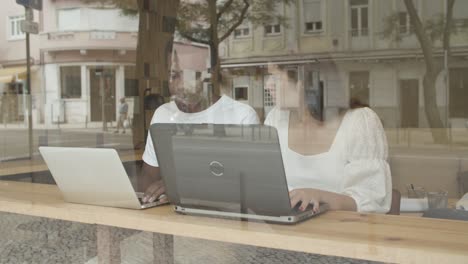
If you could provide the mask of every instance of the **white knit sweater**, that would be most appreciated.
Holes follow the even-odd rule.
[[[342,121],[329,151],[315,155],[302,155],[291,150],[288,145],[289,111],[276,108],[270,112],[265,121],[266,124],[277,128],[279,137],[288,184],[290,190],[298,188],[314,188],[351,196],[355,201],[359,212],[374,212],[385,213],[389,211],[391,202],[391,192],[392,188],[390,168],[387,162],[388,150],[386,137],[380,120],[373,110],[366,107],[348,111]]]

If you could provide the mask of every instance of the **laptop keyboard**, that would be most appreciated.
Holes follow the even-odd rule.
[[[296,213],[297,214],[304,212],[299,209],[299,208],[301,204],[300,203],[298,204],[293,208],[292,207],[292,212]],[[308,211],[313,209],[313,204],[309,204],[305,210],[303,211]]]
[[[142,198],[138,197],[138,199],[141,205],[149,204],[156,203],[159,201],[158,199],[152,202],[143,202]]]

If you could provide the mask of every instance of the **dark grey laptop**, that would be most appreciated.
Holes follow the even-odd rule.
[[[161,173],[166,185],[166,191],[170,201],[174,204],[177,212],[182,213],[224,217],[228,217],[284,223],[295,223],[311,217],[315,215],[312,210],[300,211],[290,206],[290,201],[277,132],[273,127],[261,125],[224,125],[202,124],[164,124],[160,123],[151,125],[150,131],[159,163]],[[317,215],[327,209],[327,205],[323,204]]]

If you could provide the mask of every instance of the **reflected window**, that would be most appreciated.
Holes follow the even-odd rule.
[[[414,29],[411,24],[411,18],[407,10],[407,8],[403,0],[398,0],[396,4],[395,22],[397,23],[397,28],[398,34],[404,35],[408,35],[412,34]],[[420,4],[419,0],[413,0],[413,3],[417,13],[420,18],[422,18],[422,15],[420,11]]]
[[[3,92],[6,93],[1,95],[2,101],[1,100],[0,117],[4,118],[1,121],[5,122],[20,121],[24,120],[24,110],[23,112],[24,107],[23,96],[23,83],[19,82],[13,82],[4,85],[4,89]]]
[[[264,78],[264,84],[265,82],[263,93],[264,91],[264,103],[263,101],[265,112],[265,117],[271,109],[276,106],[276,95],[279,84],[279,77],[276,75],[265,75]]]
[[[364,36],[368,36],[368,23],[369,25],[368,16],[368,1],[366,0],[351,0],[351,36],[356,37]]]
[[[60,68],[61,94],[61,98],[81,98],[81,66],[62,66]]]
[[[127,32],[136,32],[138,29],[138,17],[133,16],[123,15],[121,11],[117,9],[101,8],[87,8],[83,9],[84,15],[88,21],[88,26],[90,30],[120,31]],[[164,25],[169,28],[168,24],[167,19],[164,19]],[[102,23],[102,21],[107,21],[107,23]]]
[[[245,38],[250,36],[250,27],[248,23],[244,23],[238,27],[234,30],[234,38],[236,39],[241,38]]]
[[[12,16],[8,17],[9,33],[8,39],[12,40],[15,39],[21,39],[25,38],[25,34],[21,29],[21,21],[25,20],[25,16],[23,15],[19,15],[21,16]]]
[[[279,24],[271,24],[273,25],[268,25],[264,26],[265,35],[267,36],[272,35],[277,35],[281,34],[281,25]]]
[[[456,69],[451,69],[450,72],[450,116],[456,118],[468,118],[468,109],[467,105],[468,99],[468,68],[460,68]]]
[[[468,1],[455,1],[453,9],[453,17],[454,25],[458,28],[467,30],[466,29],[468,26],[468,14],[467,9],[468,11]]]
[[[400,12],[398,13],[399,23],[399,33],[402,34],[408,34],[412,31],[411,30],[410,18],[407,12]]]
[[[61,9],[57,10],[57,27],[59,31],[95,30],[108,31],[131,32],[136,32],[138,29],[138,18],[133,16],[123,15],[119,9],[109,8],[68,8],[66,9]],[[103,39],[110,38],[107,36],[101,36],[94,34],[93,38]],[[102,21],[106,21],[106,23],[102,23]]]
[[[367,71],[361,71],[357,72],[350,72],[349,75],[350,100],[352,102],[355,104],[362,105],[369,105],[369,72]]]
[[[303,12],[305,31],[307,33],[311,33],[322,32],[323,30],[323,22],[321,8],[321,4],[322,4],[320,0],[304,0],[303,5]]]
[[[274,107],[276,105],[274,100],[274,96],[271,94],[274,92],[267,89],[265,89],[264,92],[264,106],[267,107]]]
[[[57,19],[58,27],[59,31],[76,30],[80,29],[81,17],[81,10],[77,8],[72,8],[74,9],[65,9],[57,10]]]
[[[124,93],[125,97],[133,97],[138,96],[138,82],[136,77],[135,76],[135,67],[133,66],[125,66],[125,91]]]
[[[401,128],[419,127],[419,79],[399,79],[400,92],[400,124]]]
[[[248,100],[248,87],[236,87],[235,86],[234,91],[235,100],[239,100],[246,101]]]

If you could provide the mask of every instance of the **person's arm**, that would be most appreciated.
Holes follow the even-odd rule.
[[[299,204],[300,204],[300,210],[303,211],[306,209],[309,204],[313,204],[313,211],[316,212],[319,210],[319,203],[328,203],[330,210],[334,210],[357,211],[357,206],[355,200],[349,196],[337,193],[321,190],[309,188],[304,188],[302,189],[297,189],[290,191],[291,206],[292,208]]]
[[[343,126],[345,126],[342,132],[346,135],[345,139],[346,145],[344,152],[346,163],[344,167],[344,176],[341,182],[341,188],[340,193],[351,197],[355,200],[359,212],[387,213],[390,209],[392,198],[392,188],[391,173],[389,165],[387,161],[388,155],[388,146],[384,129],[379,118],[376,113],[369,108],[360,108],[353,110],[346,115]]]
[[[160,171],[159,167],[156,167],[149,165],[145,162],[143,162],[142,170],[140,178],[138,182],[138,190],[145,190],[143,198],[143,202],[153,202],[158,199],[161,195],[165,193],[165,186],[163,181],[160,175]],[[165,201],[166,197],[160,197],[161,201]]]

